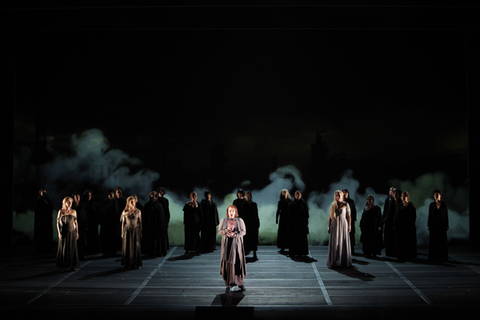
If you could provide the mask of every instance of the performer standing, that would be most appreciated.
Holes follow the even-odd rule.
[[[126,268],[142,268],[142,263],[141,241],[142,233],[142,220],[141,211],[136,208],[136,200],[132,195],[126,199],[126,207],[122,213],[121,220],[122,255],[121,264]]]
[[[328,224],[329,240],[327,263],[327,267],[351,267],[352,263],[350,241],[349,235],[351,218],[350,217],[350,208],[348,203],[344,201],[343,192],[339,190],[335,191],[334,200],[330,208],[329,220]]]
[[[82,200],[85,206],[87,218],[86,243],[86,254],[97,254],[99,251],[99,236],[98,232],[99,220],[99,206],[95,201],[91,190],[85,190],[82,195]]]
[[[36,245],[36,250],[40,253],[44,253],[51,252],[52,248],[53,238],[53,223],[52,225],[53,217],[53,206],[50,200],[47,195],[47,190],[42,188],[39,191],[37,199],[35,200],[34,209],[34,241]]]
[[[396,250],[395,239],[394,222],[394,218],[396,207],[401,201],[401,191],[394,187],[390,187],[389,195],[385,203],[384,208],[383,216],[384,228],[383,230],[384,236],[385,254],[386,256],[395,257],[397,256]]]
[[[349,234],[351,245],[351,253],[354,254],[355,252],[355,230],[355,225],[357,218],[357,213],[355,204],[354,200],[350,198],[349,190],[348,189],[344,189],[343,191],[344,195],[344,200],[349,204],[351,212],[350,214],[351,218],[351,230]]]
[[[219,226],[218,234],[222,236],[220,273],[225,281],[226,288],[226,292],[231,292],[235,286],[238,286],[243,292],[245,289],[243,282],[244,277],[247,275],[245,254],[243,238],[246,233],[245,223],[242,219],[238,217],[238,210],[234,205],[230,205],[227,209],[227,217],[221,220]]]
[[[216,203],[212,200],[212,193],[206,190],[205,194],[205,198],[201,202],[202,219],[201,226],[201,252],[203,253],[214,252],[216,245],[217,227],[219,223],[218,211]]]
[[[162,206],[164,215],[165,223],[165,227],[166,231],[165,236],[166,234],[166,239],[167,251],[170,249],[169,244],[168,230],[169,226],[170,218],[169,204],[169,200],[165,197],[166,192],[166,188],[160,187],[162,188],[157,189],[158,201]]]
[[[260,222],[258,211],[258,207],[256,202],[252,201],[252,195],[251,191],[246,191],[245,196],[245,200],[243,208],[243,218],[246,228],[250,231],[244,237],[244,245],[246,254],[248,255],[250,251],[253,251],[253,259],[258,260],[256,253],[258,249],[258,241]]]
[[[197,255],[201,255],[200,252],[200,231],[201,227],[202,215],[201,207],[197,200],[197,192],[194,191],[190,193],[190,197],[191,201],[187,202],[184,206],[183,210],[184,214],[184,237],[185,256],[188,256],[190,251],[196,251]]]
[[[65,269],[75,270],[79,263],[77,248],[78,230],[76,211],[72,209],[73,198],[69,197],[65,197],[62,202],[62,209],[59,210],[57,218],[58,246],[56,264],[62,271]]]
[[[369,195],[367,198],[366,206],[365,206],[360,223],[361,234],[360,241],[363,245],[363,252],[366,257],[374,257],[381,254],[381,250],[383,246],[382,235],[382,227],[383,223],[382,219],[381,210],[377,205],[375,205],[373,196]]]
[[[289,239],[288,212],[289,206],[292,201],[289,194],[288,190],[284,189],[280,193],[280,199],[278,202],[276,216],[276,224],[278,224],[277,241],[277,247],[280,249],[279,253],[284,254],[285,250],[289,248]]]
[[[237,192],[237,198],[233,201],[233,205],[237,208],[239,216],[240,217],[243,219],[242,214],[243,216],[243,206],[245,202],[245,192],[243,189],[239,189]]]
[[[437,188],[433,193],[435,201],[430,204],[429,209],[428,221],[429,239],[429,261],[436,262],[444,262],[448,261],[448,249],[447,230],[449,229],[448,210],[447,202],[442,201],[442,192]]]
[[[88,221],[87,219],[86,208],[84,203],[79,200],[81,200],[80,193],[76,192],[72,194],[73,202],[72,209],[76,211],[77,215],[78,232],[79,236],[77,241],[77,245],[78,255],[80,260],[84,260],[85,255],[86,241],[86,233]]]
[[[289,213],[290,244],[289,254],[291,258],[297,256],[304,257],[309,254],[308,242],[309,226],[309,213],[308,206],[307,202],[303,198],[302,194],[298,189],[295,193],[293,202],[290,204]]]
[[[119,224],[120,218],[117,214],[118,214],[118,203],[114,196],[114,192],[111,188],[106,191],[107,197],[102,203],[100,217],[100,226],[101,224],[100,237],[101,251],[105,257],[111,256],[115,256],[117,252],[117,238],[121,238],[117,233],[120,223]]]
[[[143,252],[151,256],[165,256],[167,251],[166,238],[165,218],[164,217],[162,205],[157,200],[157,195],[156,191],[150,191],[150,201],[143,206],[142,216],[143,226],[142,225],[143,235],[142,239],[143,247]]]
[[[401,202],[397,205],[394,218],[394,226],[396,243],[397,261],[414,261],[417,255],[417,251],[416,244],[417,246],[416,225],[415,226],[416,218],[416,209],[410,201],[410,194],[406,191],[401,194]]]

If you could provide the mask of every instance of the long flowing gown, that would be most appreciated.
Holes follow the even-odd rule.
[[[184,247],[186,251],[200,251],[201,240],[200,237],[200,232],[202,216],[202,209],[198,201],[196,206],[193,206],[190,202],[185,205],[183,209],[184,215]]]
[[[142,212],[142,218],[143,224],[142,228],[143,236],[142,240],[143,246],[143,252],[152,256],[165,256],[167,252],[167,241],[165,221],[162,205],[156,201],[150,201],[146,203]]]
[[[361,236],[360,241],[363,245],[363,251],[366,256],[373,256],[381,254],[381,250],[383,246],[382,235],[381,229],[383,224],[381,212],[381,208],[375,205],[369,209],[365,208],[362,215],[360,222]]]
[[[280,249],[289,249],[289,237],[290,239],[288,223],[289,206],[292,201],[291,199],[284,199],[279,201],[278,202],[276,217],[276,222],[278,223],[277,242],[277,247]]]
[[[394,222],[396,245],[397,259],[401,261],[413,261],[417,256],[417,251],[416,244],[417,246],[416,224],[416,209],[413,204],[410,202],[406,205],[399,203],[396,208]]]
[[[207,199],[203,199],[201,203],[202,210],[201,235],[201,250],[203,253],[212,252],[214,251],[216,246],[217,226],[219,223],[219,219],[217,205],[213,200],[209,201]]]
[[[242,214],[243,214],[242,220],[244,220],[245,225],[248,232],[244,237],[244,242],[245,250],[248,254],[249,251],[258,251],[258,242],[260,222],[259,218],[258,209],[257,203],[252,201],[245,201],[243,206],[243,210]]]
[[[384,224],[383,232],[384,234],[384,242],[385,252],[386,256],[395,257],[397,256],[396,252],[395,237],[395,233],[393,224],[396,206],[396,203],[394,197],[390,196],[385,201],[383,216]]]
[[[296,199],[290,204],[289,214],[290,242],[289,251],[290,256],[304,256],[309,254],[308,241],[309,228],[308,225],[309,215],[308,204],[302,199],[298,200]]]
[[[62,238],[58,242],[58,246],[56,262],[57,267],[64,269],[68,268],[73,269],[78,266],[79,262],[77,247],[77,233],[75,225],[76,217],[69,214],[65,214],[57,219],[58,228],[60,231]]]
[[[339,207],[336,211],[336,218],[331,220],[330,231],[327,264],[328,267],[348,267],[352,266],[351,250],[351,246],[349,234],[349,226],[347,217],[350,213],[349,205],[347,203],[344,207]]]
[[[124,212],[122,215],[122,223],[124,226],[123,230],[122,249],[122,253],[121,264],[127,267],[131,267],[136,268],[142,266],[141,239],[141,223],[140,212],[141,211],[137,210],[133,212]]]
[[[240,218],[233,219],[223,218],[220,222],[217,234],[222,235],[221,254],[221,260],[220,273],[228,287],[230,284],[243,285],[243,278],[247,275],[245,254],[243,238],[246,233],[245,222]],[[228,237],[228,224],[235,224],[234,237]]]
[[[53,227],[52,220],[53,206],[51,202],[47,196],[40,196],[35,200],[34,211],[34,239],[38,252],[51,252],[52,248],[53,238]]]
[[[432,261],[443,262],[448,261],[448,246],[447,231],[449,227],[448,212],[448,208],[447,203],[442,201],[439,209],[434,201],[432,202],[429,207],[428,223],[429,233],[429,260]]]

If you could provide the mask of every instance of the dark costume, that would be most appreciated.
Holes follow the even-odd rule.
[[[289,229],[288,224],[289,206],[292,201],[291,199],[283,199],[278,202],[276,217],[276,223],[278,224],[277,241],[277,247],[281,249],[281,250],[288,249],[290,240],[289,239]]]
[[[201,228],[201,252],[214,252],[216,245],[217,227],[219,223],[219,219],[217,207],[216,203],[212,200],[203,199],[201,202],[202,217]]]
[[[355,248],[355,223],[357,220],[357,213],[355,204],[354,200],[350,198],[346,198],[345,201],[349,204],[351,212],[351,230],[349,236],[350,236],[351,246],[351,252],[352,254],[355,253],[354,246]]]
[[[100,234],[101,250],[103,254],[107,256],[112,255],[116,255],[117,249],[117,244],[119,236],[118,232],[120,224],[120,217],[118,214],[118,202],[114,199],[106,199],[102,204],[100,212],[100,223],[101,227]]]
[[[165,223],[165,233],[166,241],[167,251],[170,249],[169,244],[168,230],[170,219],[169,203],[168,199],[162,196],[159,196],[157,200],[162,206],[164,215]]]
[[[436,202],[432,202],[429,207],[428,223],[429,235],[429,261],[442,262],[448,261],[448,248],[447,231],[449,228],[448,211],[448,207],[446,202],[441,201],[440,209],[437,207]]]
[[[35,201],[34,208],[34,241],[36,245],[36,251],[43,253],[51,252],[52,248],[53,238],[53,206],[51,202],[47,196],[43,196],[39,195]]]
[[[417,246],[416,224],[415,226],[416,218],[416,209],[410,201],[406,206],[402,203],[397,204],[394,219],[394,225],[396,244],[397,259],[400,261],[414,261],[417,255],[417,251],[416,244]]]
[[[184,243],[185,251],[200,251],[200,233],[202,217],[202,210],[200,204],[196,201],[197,206],[193,206],[191,202],[187,202],[183,208],[184,216],[183,222],[184,224],[184,233],[185,241]]]
[[[56,264],[58,268],[65,269],[73,269],[77,267],[79,263],[79,259],[77,249],[77,232],[75,223],[77,218],[73,215],[67,214],[62,214],[57,220],[58,229],[60,232],[62,239],[59,239],[58,243],[58,247],[56,260]]]
[[[348,267],[352,266],[351,249],[351,244],[349,236],[349,229],[348,216],[350,213],[350,208],[347,202],[343,202],[335,212],[336,216],[331,222],[329,229],[330,230],[327,263],[327,267]]]
[[[141,213],[138,209],[133,212],[124,212],[122,215],[123,234],[122,243],[122,249],[121,264],[126,267],[134,268],[138,268],[142,266],[141,238],[142,232]]]
[[[243,205],[242,218],[245,224],[245,226],[248,231],[248,233],[244,235],[244,247],[246,252],[254,251],[258,251],[258,240],[260,223],[257,203],[250,201],[245,201]]]
[[[95,201],[91,200],[89,201],[85,199],[84,201],[87,219],[86,240],[86,254],[97,254],[99,251],[99,235],[98,231],[99,221],[99,206]]]
[[[142,229],[143,235],[142,239],[143,247],[143,252],[152,256],[165,256],[167,251],[167,243],[165,221],[162,205],[158,202],[152,200],[145,204],[142,213],[142,220],[143,224]]]
[[[360,226],[361,232],[360,241],[363,245],[363,253],[368,257],[373,256],[380,255],[383,247],[382,232],[383,223],[381,211],[380,207],[374,205],[369,209],[365,208],[362,215],[360,222]]]
[[[224,217],[220,222],[218,229],[218,234],[222,236],[220,272],[226,284],[227,288],[233,284],[243,286],[243,278],[247,275],[245,254],[243,238],[246,233],[245,222],[240,218],[229,219]],[[227,236],[229,232],[227,228],[229,224],[234,225],[235,227],[232,238]]]
[[[308,241],[307,235],[309,234],[309,225],[308,227],[309,212],[307,203],[302,199],[296,199],[291,202],[289,209],[289,229],[290,239],[289,252],[290,256],[304,256],[309,254]]]
[[[79,259],[82,260],[84,259],[86,246],[86,240],[87,218],[86,209],[84,203],[80,201],[77,205],[74,201],[71,208],[77,212],[77,217],[78,231],[79,237],[77,241],[77,247]]]
[[[396,257],[395,234],[393,224],[396,206],[396,203],[394,197],[390,195],[387,198],[384,205],[383,218],[384,226],[383,230],[384,236],[384,243],[386,251],[385,252],[386,256]]]
[[[246,200],[244,199],[246,198],[240,199],[241,198],[236,198],[233,202],[233,206],[234,204],[237,208],[238,212],[238,216],[243,219],[243,206]]]

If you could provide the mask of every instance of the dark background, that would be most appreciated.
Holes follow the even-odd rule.
[[[52,3],[20,8],[7,6],[1,9],[2,40],[6,58],[2,63],[8,89],[4,97],[7,125],[13,122],[12,135],[5,137],[15,156],[25,147],[30,149],[35,167],[47,163],[59,154],[71,153],[70,136],[95,128],[101,130],[113,149],[119,149],[143,162],[130,168],[133,173],[147,168],[161,175],[153,184],[187,192],[197,185],[208,187],[218,194],[225,194],[248,179],[255,188],[267,184],[269,174],[280,166],[293,165],[301,170],[308,191],[323,190],[350,168],[363,186],[387,191],[390,179],[414,179],[423,173],[441,171],[447,174],[453,186],[470,182],[470,200],[478,187],[471,183],[477,175],[475,151],[478,147],[478,27],[476,23],[478,8],[453,2],[380,5],[373,2],[362,4],[318,2],[314,5],[285,1],[280,4],[268,2],[234,6],[214,3],[199,5],[175,2],[162,2],[135,4],[65,6]],[[34,194],[45,181],[38,177],[38,185],[30,184],[8,191]],[[7,247],[10,228],[6,227]],[[472,241],[478,238],[471,232]]]

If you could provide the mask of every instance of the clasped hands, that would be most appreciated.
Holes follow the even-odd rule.
[[[227,236],[229,237],[233,237],[235,234],[234,230],[235,228],[234,226],[230,225],[228,226],[227,227],[227,231],[228,229]]]

